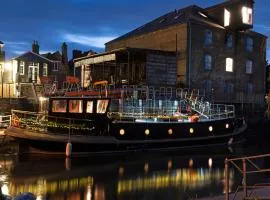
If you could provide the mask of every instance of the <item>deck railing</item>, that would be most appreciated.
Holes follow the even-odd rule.
[[[58,133],[70,135],[87,134],[94,134],[95,129],[95,125],[93,120],[80,119],[70,118],[58,117],[54,116],[50,116],[44,113],[37,113],[33,112],[16,110],[12,110],[11,121],[11,126],[12,126],[24,129],[36,131],[43,133],[52,133],[56,132]]]
[[[0,128],[5,128],[9,126],[10,126],[11,122],[11,115],[6,115],[4,116],[0,115]]]
[[[270,199],[270,196],[266,197],[259,197],[259,193],[258,189],[266,189],[270,190],[270,183],[259,183],[251,185],[248,185],[248,175],[255,174],[270,172],[270,168],[262,168],[258,166],[255,161],[259,159],[261,159],[270,158],[270,154],[263,154],[265,155],[261,155],[244,157],[229,159],[225,158],[225,200],[229,200],[230,199],[229,190],[229,167],[231,166],[235,168],[239,171],[242,176],[242,185],[239,186],[233,196],[233,200],[236,199],[238,194],[239,194],[240,190],[243,190],[242,199],[246,200],[251,199]]]
[[[198,113],[201,117],[201,119],[222,119],[231,118],[235,117],[235,109],[233,105],[217,104],[202,104],[200,108],[194,109],[194,106],[184,100],[154,100],[132,99],[112,99],[110,108],[109,113],[113,116],[124,118],[131,118],[135,119],[146,118],[162,118],[173,119],[177,118],[182,119],[189,119],[185,114],[187,114],[193,110]],[[198,105],[198,102],[195,104]]]

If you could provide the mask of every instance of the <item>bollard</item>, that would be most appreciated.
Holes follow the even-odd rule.
[[[70,157],[72,152],[72,145],[70,141],[68,141],[68,143],[66,145],[66,157]]]

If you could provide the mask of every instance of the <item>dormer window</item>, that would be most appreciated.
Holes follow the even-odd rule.
[[[253,23],[253,17],[252,8],[246,7],[242,7],[242,22],[245,24],[252,25]]]
[[[224,26],[226,27],[230,25],[230,23],[231,13],[226,9],[224,9]]]

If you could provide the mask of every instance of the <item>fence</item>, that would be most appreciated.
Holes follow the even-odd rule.
[[[234,192],[233,200],[236,199],[237,195],[238,195],[240,190],[243,190],[243,194],[242,199],[246,200],[253,199],[270,199],[270,192],[268,192],[269,197],[258,197],[259,193],[258,189],[266,189],[270,190],[270,184],[268,183],[259,183],[252,185],[248,185],[247,179],[249,174],[254,174],[270,172],[270,168],[263,169],[258,166],[255,162],[256,159],[264,159],[269,157],[270,159],[270,154],[264,154],[266,155],[261,155],[245,157],[229,159],[225,159],[225,200],[229,200],[230,199],[229,192],[229,166],[231,165],[234,167],[241,173],[242,177],[242,185],[238,187],[235,193]]]

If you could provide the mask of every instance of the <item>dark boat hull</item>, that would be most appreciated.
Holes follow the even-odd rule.
[[[226,130],[217,129],[227,123],[231,123],[232,121],[221,120],[217,122],[177,124],[154,124],[148,123],[146,127],[150,130],[148,135],[145,135],[145,128],[146,124],[142,123],[138,124],[134,127],[127,123],[117,123],[112,126],[110,132],[111,136],[72,136],[68,137],[68,135],[47,134],[11,127],[7,129],[6,134],[14,138],[19,139],[21,146],[19,153],[25,154],[26,153],[51,154],[58,155],[65,155],[68,139],[72,144],[72,155],[77,156],[91,154],[111,154],[135,151],[163,151],[187,148],[202,147],[217,145],[221,145],[227,148],[229,140],[232,143],[242,141],[244,137],[242,133],[246,130],[246,125],[243,125]],[[119,129],[123,129],[123,126],[126,131],[123,136],[118,133]],[[215,127],[215,131],[209,131],[208,128],[210,124]],[[192,135],[189,131],[191,125],[194,129]],[[173,130],[173,134],[168,134],[168,128]]]

